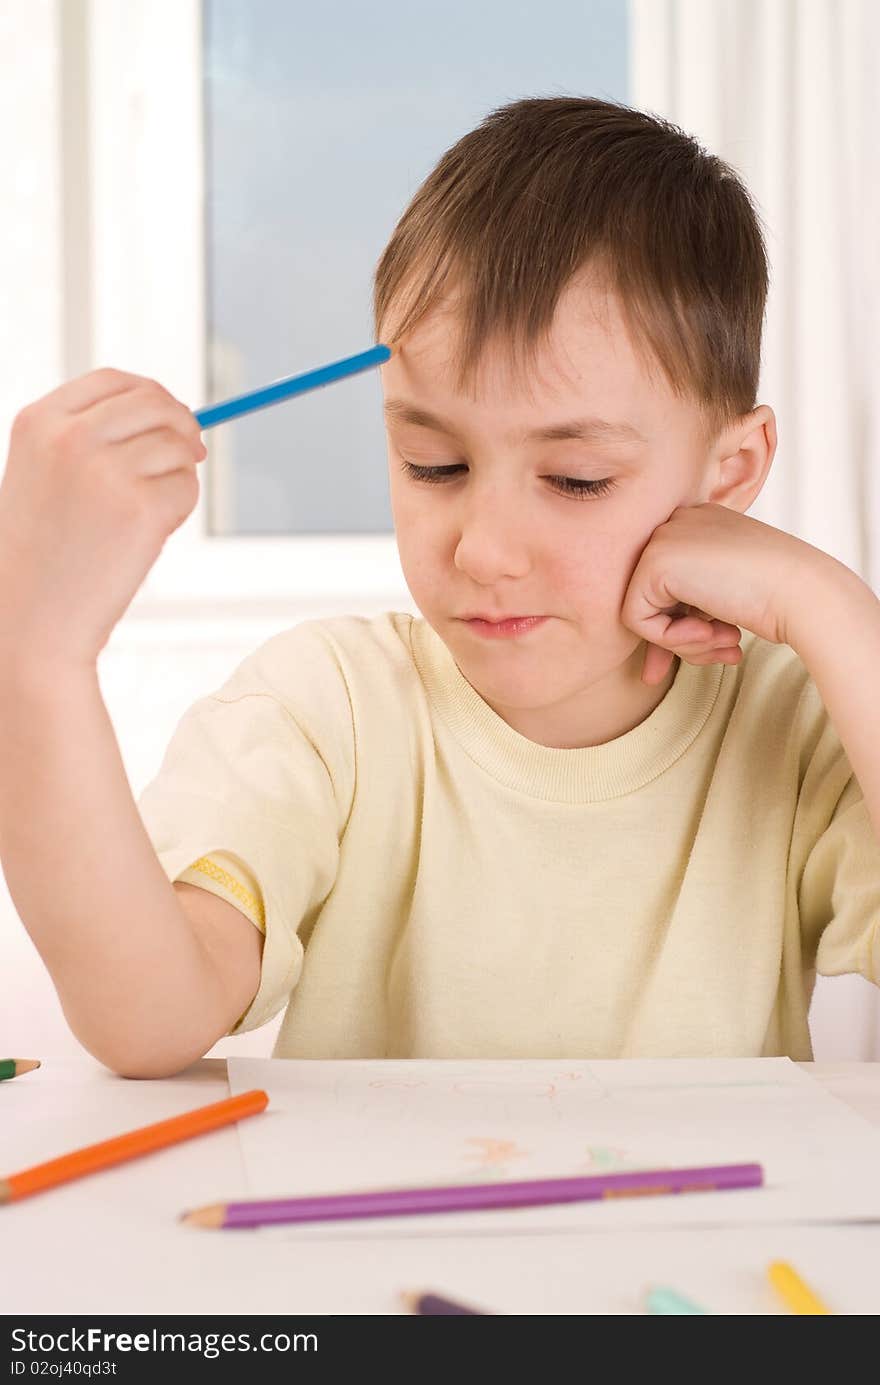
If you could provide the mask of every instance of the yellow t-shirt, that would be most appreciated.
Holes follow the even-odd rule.
[[[167,877],[200,885],[235,904],[266,932],[259,993],[232,1033],[257,1028],[287,1007],[273,1053],[279,1057],[611,1057],[812,1055],[807,1018],[815,972],[880,977],[880,852],[858,784],[808,670],[792,650],[744,633],[738,666],[680,664],[669,693],[641,725],[606,744],[582,749],[545,748],[514,731],[471,688],[433,628],[407,612],[308,620],[269,639],[243,661],[218,691],[197,701],[181,718],[156,777],[140,797],[140,812]]]

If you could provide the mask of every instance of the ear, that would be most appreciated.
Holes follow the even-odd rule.
[[[776,420],[773,410],[768,405],[760,405],[729,428],[713,449],[712,460],[706,469],[701,502],[721,504],[743,513],[747,512],[762,489],[774,457],[777,444]]]

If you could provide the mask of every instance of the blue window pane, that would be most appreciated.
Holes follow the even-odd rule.
[[[373,343],[370,300],[373,269],[403,208],[443,152],[495,107],[526,96],[587,95],[626,101],[627,0],[445,0],[435,5],[404,0],[311,4],[286,0],[203,0],[206,158],[206,226],[209,399],[215,401],[365,349]],[[213,470],[206,479],[213,531],[220,534],[388,533],[392,530],[379,376],[371,372],[219,427],[211,440]]]

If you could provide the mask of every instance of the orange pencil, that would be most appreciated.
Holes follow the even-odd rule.
[[[22,1198],[107,1167],[207,1132],[264,1110],[270,1101],[265,1091],[255,1089],[75,1151],[0,1180],[0,1205]]]

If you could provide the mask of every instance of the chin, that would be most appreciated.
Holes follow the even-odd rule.
[[[560,683],[548,686],[545,669],[539,669],[531,676],[524,676],[522,671],[504,670],[488,669],[471,659],[455,659],[460,672],[485,701],[512,711],[533,711],[552,706],[571,695],[577,689]]]

